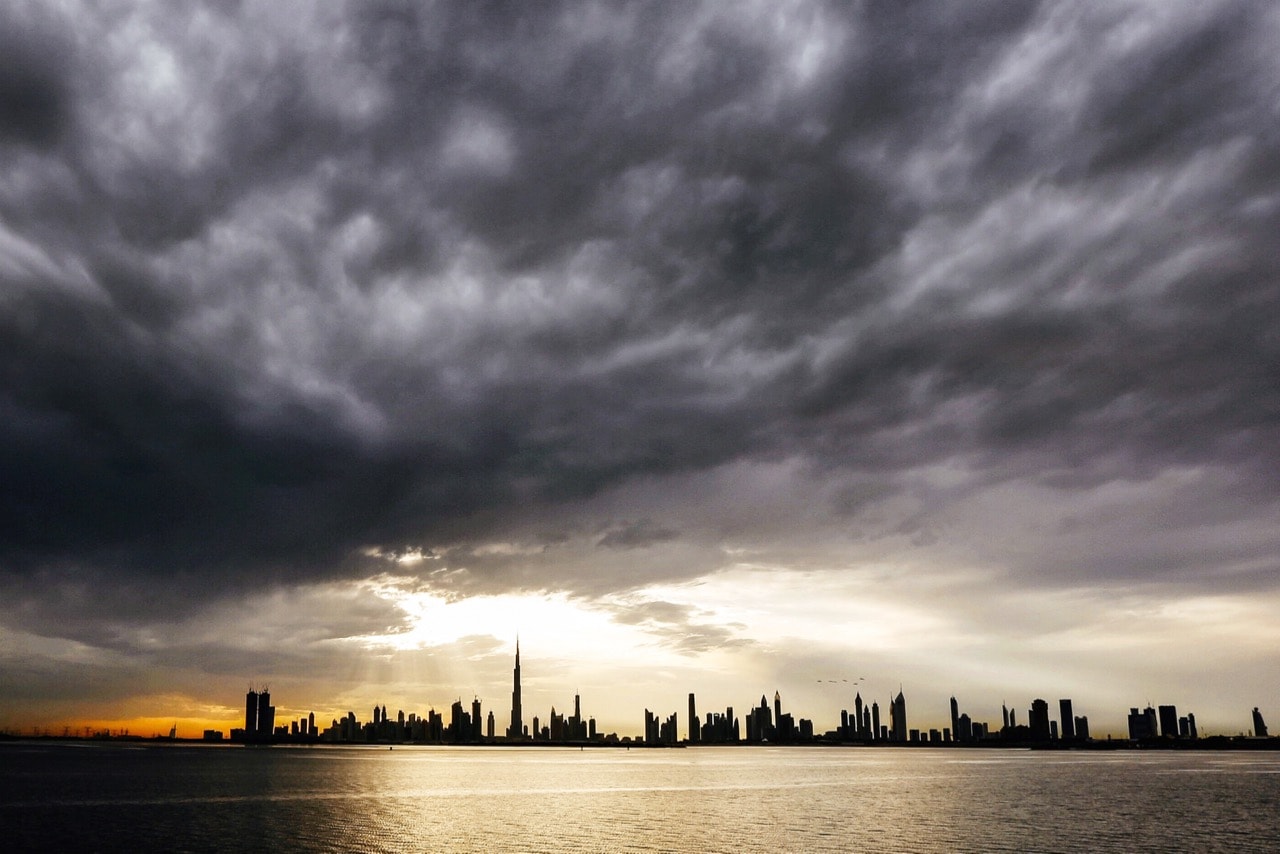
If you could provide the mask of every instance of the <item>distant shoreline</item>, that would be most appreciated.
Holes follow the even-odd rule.
[[[434,742],[340,742],[283,740],[266,744],[248,744],[228,740],[210,741],[201,738],[123,735],[117,736],[23,735],[0,733],[0,743],[128,744],[152,746],[175,745],[215,748],[332,748],[393,749],[397,747],[423,748],[550,749],[632,749],[645,750],[725,747],[739,749],[764,748],[852,749],[969,750],[1089,751],[1280,751],[1280,737],[1216,736],[1194,739],[1151,739],[1139,741],[1124,739],[1098,740],[1068,744],[1056,742],[1034,743],[969,742],[965,743],[893,742],[840,742],[815,739],[809,742],[775,743],[743,742],[693,744],[688,742],[650,744],[642,742],[598,741],[593,742],[507,741],[450,743]]]

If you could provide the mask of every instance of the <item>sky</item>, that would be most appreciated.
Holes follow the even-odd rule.
[[[781,693],[784,708],[829,730],[858,693],[883,705],[902,688],[912,728],[948,725],[950,695],[978,722],[1068,696],[1096,734],[1122,732],[1128,707],[1174,703],[1206,732],[1246,732],[1253,706],[1280,721],[1280,44],[1280,6],[1259,2],[339,3],[18,2],[0,6],[0,729],[123,727],[138,733],[237,726],[247,686],[269,684],[280,717],[370,715],[374,703],[419,714],[477,696],[506,726],[516,637],[522,646],[525,720],[581,702],[603,731],[641,733],[644,709],[683,717],[691,690],[702,714]]]

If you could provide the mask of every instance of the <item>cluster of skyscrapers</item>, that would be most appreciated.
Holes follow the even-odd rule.
[[[275,717],[275,707],[271,705],[269,689],[265,686],[259,692],[251,687],[246,694],[244,728],[238,733],[233,729],[233,739],[249,743],[270,743],[276,736],[274,721]]]
[[[277,742],[316,743],[413,743],[466,744],[500,742],[556,742],[621,741],[616,734],[597,734],[595,720],[582,718],[580,696],[575,695],[573,715],[568,716],[556,712],[554,706],[545,722],[533,717],[531,727],[524,725],[522,715],[519,649],[517,644],[510,725],[502,738],[496,734],[496,720],[493,710],[484,716],[480,700],[475,697],[468,708],[459,698],[452,704],[447,718],[432,708],[425,716],[399,711],[393,719],[385,705],[374,706],[371,721],[360,721],[352,710],[322,730],[317,728],[314,714],[277,726],[268,691],[250,688],[246,696],[245,726],[231,731],[231,740],[248,744]]]
[[[1175,705],[1162,705],[1155,709],[1149,705],[1141,711],[1136,707],[1131,708],[1128,717],[1129,738],[1136,740],[1148,739],[1158,737],[1195,739],[1199,737],[1194,713],[1179,718]]]
[[[783,712],[781,694],[775,691],[772,706],[762,694],[759,704],[745,714],[745,730],[732,707],[698,717],[695,694],[688,694],[688,730],[682,740],[676,712],[664,718],[645,708],[642,738],[634,739],[597,732],[595,720],[582,718],[580,697],[575,693],[572,716],[557,713],[553,706],[545,722],[534,716],[530,726],[523,722],[520,652],[517,640],[514,669],[510,721],[503,734],[497,734],[494,711],[483,716],[480,699],[474,698],[469,709],[459,699],[452,704],[448,718],[432,709],[424,717],[399,711],[393,720],[384,705],[374,707],[371,721],[361,723],[352,712],[319,731],[313,714],[277,727],[267,687],[246,693],[244,728],[232,731],[231,740],[251,744],[275,741],[389,743],[643,743],[647,745],[766,743],[780,744],[813,743],[971,745],[1026,744],[1077,744],[1091,741],[1088,717],[1075,715],[1071,698],[1058,700],[1058,721],[1051,718],[1049,702],[1036,698],[1026,712],[1026,724],[1018,724],[1016,711],[1002,704],[1002,723],[997,730],[961,711],[955,696],[950,699],[950,726],[925,730],[908,728],[907,702],[901,689],[889,702],[887,720],[882,723],[879,702],[864,703],[860,692],[855,696],[852,711],[842,709],[837,729],[816,735],[812,721]],[[1129,739],[1138,742],[1154,739],[1199,739],[1194,713],[1179,717],[1175,705],[1148,708],[1131,708],[1128,719]],[[1269,734],[1258,708],[1253,708],[1253,732],[1264,739]]]

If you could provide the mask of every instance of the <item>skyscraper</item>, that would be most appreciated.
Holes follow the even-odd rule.
[[[265,686],[258,694],[258,705],[256,738],[260,741],[270,741],[274,733],[274,726],[275,708],[270,703],[270,693]]]
[[[900,687],[900,693],[892,700],[891,717],[891,724],[892,728],[891,739],[897,742],[906,742],[908,736],[905,698]]]
[[[1028,721],[1031,737],[1038,741],[1050,741],[1051,732],[1047,700],[1036,698],[1033,702],[1028,714]]]
[[[1157,737],[1157,723],[1155,710],[1149,706],[1140,712],[1136,707],[1130,709],[1128,719],[1129,739],[1136,740]]]
[[[1158,714],[1160,726],[1160,735],[1166,738],[1175,738],[1179,735],[1178,728],[1178,718],[1176,706],[1172,705],[1162,705],[1158,707]]]
[[[688,739],[691,744],[697,744],[700,740],[700,723],[697,717],[695,701],[695,694],[691,692],[688,696],[688,705],[689,727]]]
[[[1059,699],[1061,727],[1060,731],[1062,739],[1068,741],[1074,740],[1076,735],[1075,728],[1072,704],[1072,699]]]
[[[1265,738],[1269,737],[1268,729],[1258,707],[1254,707],[1252,711],[1253,727],[1255,736],[1261,738]]]
[[[951,731],[953,739],[959,740],[959,731],[960,733],[958,704],[954,695],[950,699]]]
[[[574,712],[569,727],[570,732],[566,734],[568,738],[576,740],[587,740],[588,736],[586,723],[584,721],[581,714],[580,695],[575,692],[574,701]]]
[[[251,741],[255,738],[257,731],[258,694],[251,686],[246,695],[244,737],[246,741]]]
[[[521,702],[521,686],[519,641],[517,637],[513,683],[511,723],[507,733],[508,738],[517,740],[523,738],[523,728]]]

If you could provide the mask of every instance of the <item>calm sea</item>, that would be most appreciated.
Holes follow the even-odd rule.
[[[699,748],[670,750],[445,748],[247,748],[156,745],[11,743],[0,745],[0,850],[56,851],[767,851],[1031,852],[1280,851],[1280,755],[1273,753],[1146,752],[1107,753],[845,748]]]

